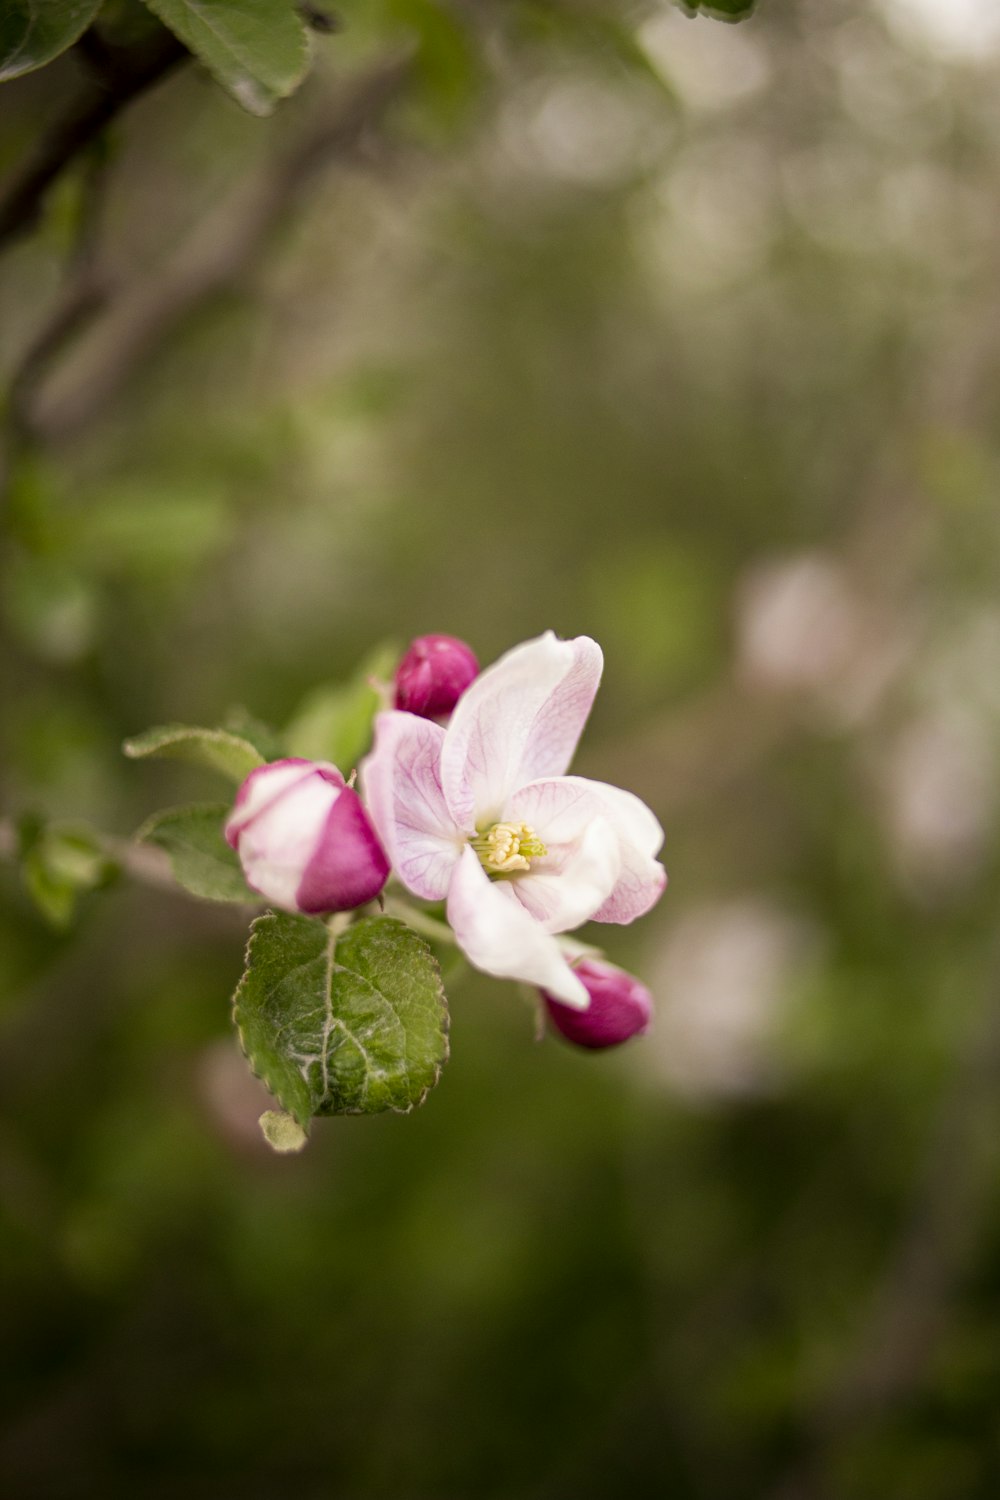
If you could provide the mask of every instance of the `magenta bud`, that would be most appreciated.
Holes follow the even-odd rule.
[[[241,786],[224,832],[229,844],[237,851],[248,886],[278,907],[311,915],[352,909],[376,898],[389,876],[389,863],[360,799],[333,765],[293,758],[273,762],[253,770]]]
[[[603,961],[588,959],[574,965],[573,971],[582,981],[590,997],[590,1007],[583,1011],[555,999],[544,991],[541,992],[551,1024],[568,1041],[587,1049],[601,1049],[616,1046],[646,1031],[651,1017],[652,999],[648,990],[634,976]]]
[[[416,638],[405,653],[395,674],[395,707],[428,718],[441,718],[450,714],[461,695],[479,673],[478,661],[470,647],[460,640],[451,636],[432,634]]]

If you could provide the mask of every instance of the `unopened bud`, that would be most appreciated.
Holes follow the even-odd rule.
[[[396,708],[427,718],[442,718],[450,714],[461,695],[479,673],[478,661],[470,647],[460,640],[451,636],[433,634],[416,638],[406,652],[395,674]]]
[[[632,975],[600,960],[587,959],[574,966],[573,972],[583,983],[590,997],[590,1006],[584,1011],[560,1002],[545,992],[541,992],[551,1024],[568,1041],[587,1049],[601,1049],[616,1046],[646,1031],[651,1017],[652,1001],[649,991]]]
[[[225,828],[226,839],[237,851],[248,885],[278,907],[311,915],[352,909],[376,898],[389,876],[389,863],[357,794],[333,765],[287,758],[253,770],[243,783]]]

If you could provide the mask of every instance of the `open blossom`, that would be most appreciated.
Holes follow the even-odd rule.
[[[653,1008],[650,993],[640,981],[629,973],[601,960],[587,958],[574,966],[574,972],[582,981],[590,997],[590,1006],[585,1012],[568,1006],[544,991],[542,996],[550,1022],[561,1035],[578,1046],[589,1049],[604,1049],[619,1045],[634,1036],[646,1032]]]
[[[377,717],[374,749],[363,769],[364,790],[371,815],[398,878],[413,894],[430,901],[446,901],[448,919],[459,945],[472,964],[490,974],[534,983],[556,999],[583,1011],[591,1004],[588,989],[563,952],[557,936],[589,920],[626,923],[647,912],[661,894],[667,876],[656,859],[664,834],[652,813],[635,795],[603,783],[565,775],[596,692],[603,664],[601,648],[586,636],[563,642],[549,632],[510,651],[469,686],[458,701],[447,729],[407,712],[391,711]]]
[[[238,854],[248,885],[274,904],[288,910],[311,914],[350,910],[377,897],[389,874],[389,864],[357,794],[334,765],[289,758],[258,767],[244,780],[225,828],[226,839]]]
[[[479,673],[477,657],[465,642],[448,635],[432,634],[416,638],[403,656],[395,675],[395,707],[428,718],[443,718],[451,713],[458,699]]]

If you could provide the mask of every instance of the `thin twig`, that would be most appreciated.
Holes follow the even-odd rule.
[[[156,346],[191,312],[218,293],[225,291],[258,259],[292,207],[315,176],[335,158],[346,156],[359,145],[367,131],[399,94],[412,73],[410,53],[385,60],[354,81],[331,110],[288,153],[234,193],[215,216],[202,223],[151,285],[145,280],[121,292],[82,343],[70,369],[60,371],[47,400],[41,391],[32,422],[34,432],[44,441],[53,442],[70,437],[93,420]]]
[[[165,28],[150,45],[108,54],[109,62],[99,76],[91,76],[64,115],[56,121],[0,194],[0,251],[37,223],[47,190],[65,169],[100,136],[110,122],[134,99],[165,77],[188,55],[186,48]]]

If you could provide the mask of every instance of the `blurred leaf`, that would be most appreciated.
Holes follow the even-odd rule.
[[[225,492],[202,479],[197,483],[169,482],[159,476],[129,483],[105,484],[74,516],[65,533],[65,545],[72,548],[74,559],[81,559],[100,573],[138,577],[157,575],[170,579],[199,565],[223,548],[232,533]]]
[[[102,0],[5,0],[0,9],[0,81],[8,80],[47,64],[75,42],[99,10]]]
[[[384,706],[382,693],[373,683],[390,682],[399,656],[399,649],[394,643],[385,643],[367,657],[353,678],[346,683],[324,685],[308,694],[285,731],[289,755],[332,762],[346,774],[353,770],[370,746],[374,715]]]
[[[131,759],[152,758],[176,758],[207,766],[240,783],[251,771],[264,763],[264,758],[250,741],[228,731],[179,725],[157,726],[125,741],[122,752]]]
[[[303,1127],[316,1115],[405,1112],[420,1104],[437,1081],[447,1056],[447,1009],[438,966],[425,942],[403,923],[384,917],[363,918],[338,937],[322,921],[269,912],[253,923],[247,967],[234,998],[234,1016],[251,1068]]]
[[[80,896],[107,883],[117,868],[96,837],[89,829],[54,825],[43,825],[33,819],[25,819],[19,829],[23,876],[26,887],[42,914],[56,927],[63,928],[71,922]]]
[[[242,705],[235,705],[227,711],[223,728],[252,744],[267,761],[271,761],[284,758],[286,754],[284,738],[269,725],[258,719]]]
[[[261,116],[270,114],[278,100],[291,94],[304,77],[309,61],[308,34],[291,0],[143,0],[146,5],[185,43],[229,94],[250,113]]]
[[[195,895],[209,900],[246,902],[258,899],[245,882],[237,855],[225,839],[223,829],[230,805],[211,803],[168,809],[153,815],[136,834],[137,841],[154,844],[165,851],[169,857],[172,871],[179,884]]]
[[[757,0],[680,0],[681,7],[690,14],[702,13],[726,21],[736,21],[748,18],[756,6]]]
[[[12,558],[4,594],[4,612],[11,628],[37,655],[50,661],[69,662],[78,660],[93,647],[99,626],[98,598],[91,581],[77,571],[77,564],[49,556],[21,552]]]

